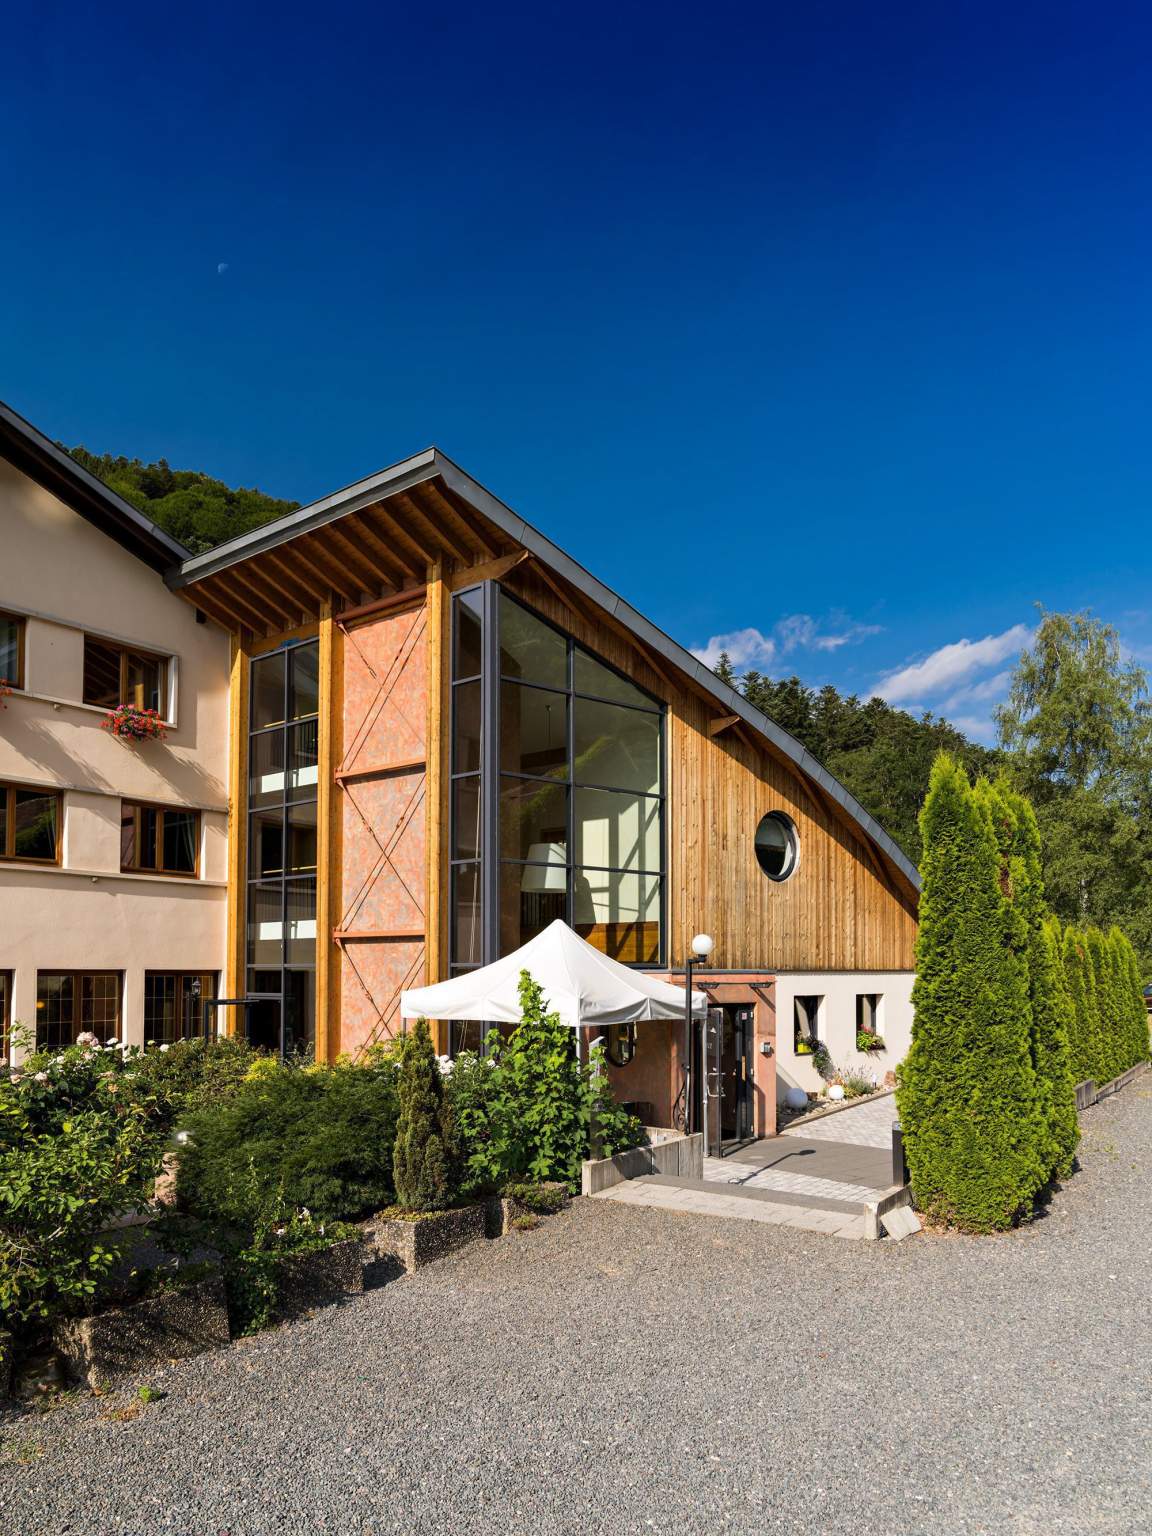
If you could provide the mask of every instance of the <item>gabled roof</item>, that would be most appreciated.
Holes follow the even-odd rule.
[[[0,456],[7,460],[160,574],[170,569],[174,561],[187,560],[188,550],[72,459],[11,408],[0,401]]]
[[[919,872],[898,845],[826,768],[796,740],[698,660],[437,449],[430,448],[300,509],[182,563],[167,574],[173,588],[188,587],[227,571],[229,567],[310,535],[332,523],[434,481],[446,487],[455,504],[463,503],[477,512],[510,542],[523,548],[629,630],[643,645],[664,658],[713,697],[724,712],[742,719],[824,791],[869,840],[882,851],[916,891],[920,888]]]

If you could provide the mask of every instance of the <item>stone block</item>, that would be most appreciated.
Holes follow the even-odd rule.
[[[296,1318],[316,1308],[331,1305],[349,1295],[362,1293],[364,1286],[364,1244],[360,1236],[336,1242],[328,1247],[310,1252],[284,1255],[278,1262],[278,1315],[285,1320]]]
[[[898,1241],[921,1230],[920,1219],[908,1204],[897,1206],[880,1214],[880,1223],[889,1238]]]
[[[86,1317],[62,1320],[53,1329],[54,1345],[72,1377],[99,1391],[107,1390],[122,1375],[141,1372],[174,1359],[183,1359],[230,1343],[223,1279],[217,1274],[181,1290],[175,1290]]]
[[[420,1214],[410,1218],[393,1216],[386,1210],[362,1225],[375,1260],[391,1257],[397,1260],[406,1272],[411,1272],[450,1254],[486,1235],[486,1206],[477,1204],[448,1211]]]

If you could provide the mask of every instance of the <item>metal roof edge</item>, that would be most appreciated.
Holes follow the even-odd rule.
[[[189,551],[169,534],[78,463],[11,407],[0,400],[0,425],[21,442],[32,459],[51,468],[67,486],[71,486],[81,497],[102,505],[112,521],[128,527],[141,543],[153,549],[156,559],[145,562],[162,572],[175,560],[188,559]],[[72,509],[91,520],[89,512],[81,505]],[[139,558],[143,558],[137,550],[131,550]]]

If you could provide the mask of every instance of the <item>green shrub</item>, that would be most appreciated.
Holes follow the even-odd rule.
[[[427,1021],[421,1017],[405,1040],[400,1058],[397,1093],[399,1109],[394,1154],[394,1181],[398,1205],[412,1212],[429,1212],[447,1209],[456,1201],[455,1161],[456,1151],[450,1108],[446,1107],[441,1070],[431,1040]]]
[[[115,1218],[142,1205],[151,1197],[168,1138],[167,1101],[141,1085],[131,1057],[123,1059],[119,1052],[76,1045],[54,1055],[42,1053],[31,1060],[28,1070],[0,1074],[0,1316],[13,1325],[47,1320],[88,1306],[116,1259],[115,1244],[96,1240]]]
[[[502,1162],[502,1141],[498,1128],[498,1107],[501,1079],[495,1056],[465,1051],[455,1059],[444,1084],[445,1096],[451,1112],[460,1154],[459,1174],[461,1194],[468,1198],[480,1198],[497,1193],[508,1176]]]
[[[604,1045],[598,1043],[591,1048],[587,1067],[584,1073],[585,1094],[588,1107],[588,1121],[589,1141],[584,1156],[609,1157],[643,1144],[646,1139],[646,1132],[639,1118],[623,1109],[616,1101],[611,1088]]]
[[[250,1246],[233,1250],[226,1255],[224,1265],[225,1289],[230,1328],[234,1336],[251,1335],[272,1325],[280,1316],[282,1261],[287,1257],[320,1251],[346,1239],[361,1236],[358,1227],[342,1222],[320,1223],[299,1211],[281,1224],[260,1228]]]
[[[1000,850],[986,796],[973,790],[961,765],[942,752],[933,767],[929,793],[920,818],[924,844],[912,1045],[902,1070],[897,1096],[913,1187],[920,1208],[932,1217],[975,1232],[1005,1228],[1027,1212],[1047,1176],[1039,1150],[1044,1135],[1031,1056],[1027,975],[1019,946],[1020,930],[1002,886]]]
[[[379,1209],[393,1200],[392,1155],[397,1119],[395,1060],[378,1054],[368,1064],[305,1068],[282,1066],[240,1083],[231,1099],[196,1114],[190,1121],[191,1139],[180,1159],[176,1188],[180,1205],[197,1216],[254,1231],[300,1209],[308,1209],[318,1221],[351,1220]]]
[[[557,1184],[525,1183],[508,1184],[504,1192],[507,1198],[525,1207],[528,1211],[538,1214],[554,1214],[563,1209],[567,1201],[567,1188]]]
[[[1063,930],[1061,941],[1061,955],[1066,990],[1071,1010],[1070,1031],[1072,1076],[1076,1084],[1093,1078],[1095,1069],[1092,1021],[1092,1008],[1089,997],[1089,965],[1083,936],[1076,927],[1069,926]]]
[[[141,1074],[166,1096],[177,1120],[203,1108],[216,1105],[233,1094],[245,1079],[255,1061],[260,1059],[247,1042],[239,1037],[218,1037],[210,1039],[200,1038],[175,1042],[169,1046],[150,1047],[137,1059]]]

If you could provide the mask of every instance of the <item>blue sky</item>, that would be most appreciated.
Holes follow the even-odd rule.
[[[1152,15],[1147,6],[821,4],[798,6],[330,6],[265,11],[45,4],[9,23],[0,123],[5,189],[0,262],[0,395],[55,438],[191,467],[306,501],[434,442],[684,643],[707,653],[730,634],[745,664],[940,710],[981,735],[1037,604],[1091,608],[1117,625],[1133,653],[1152,656],[1152,617],[1143,611],[1152,484],[1149,75]]]

